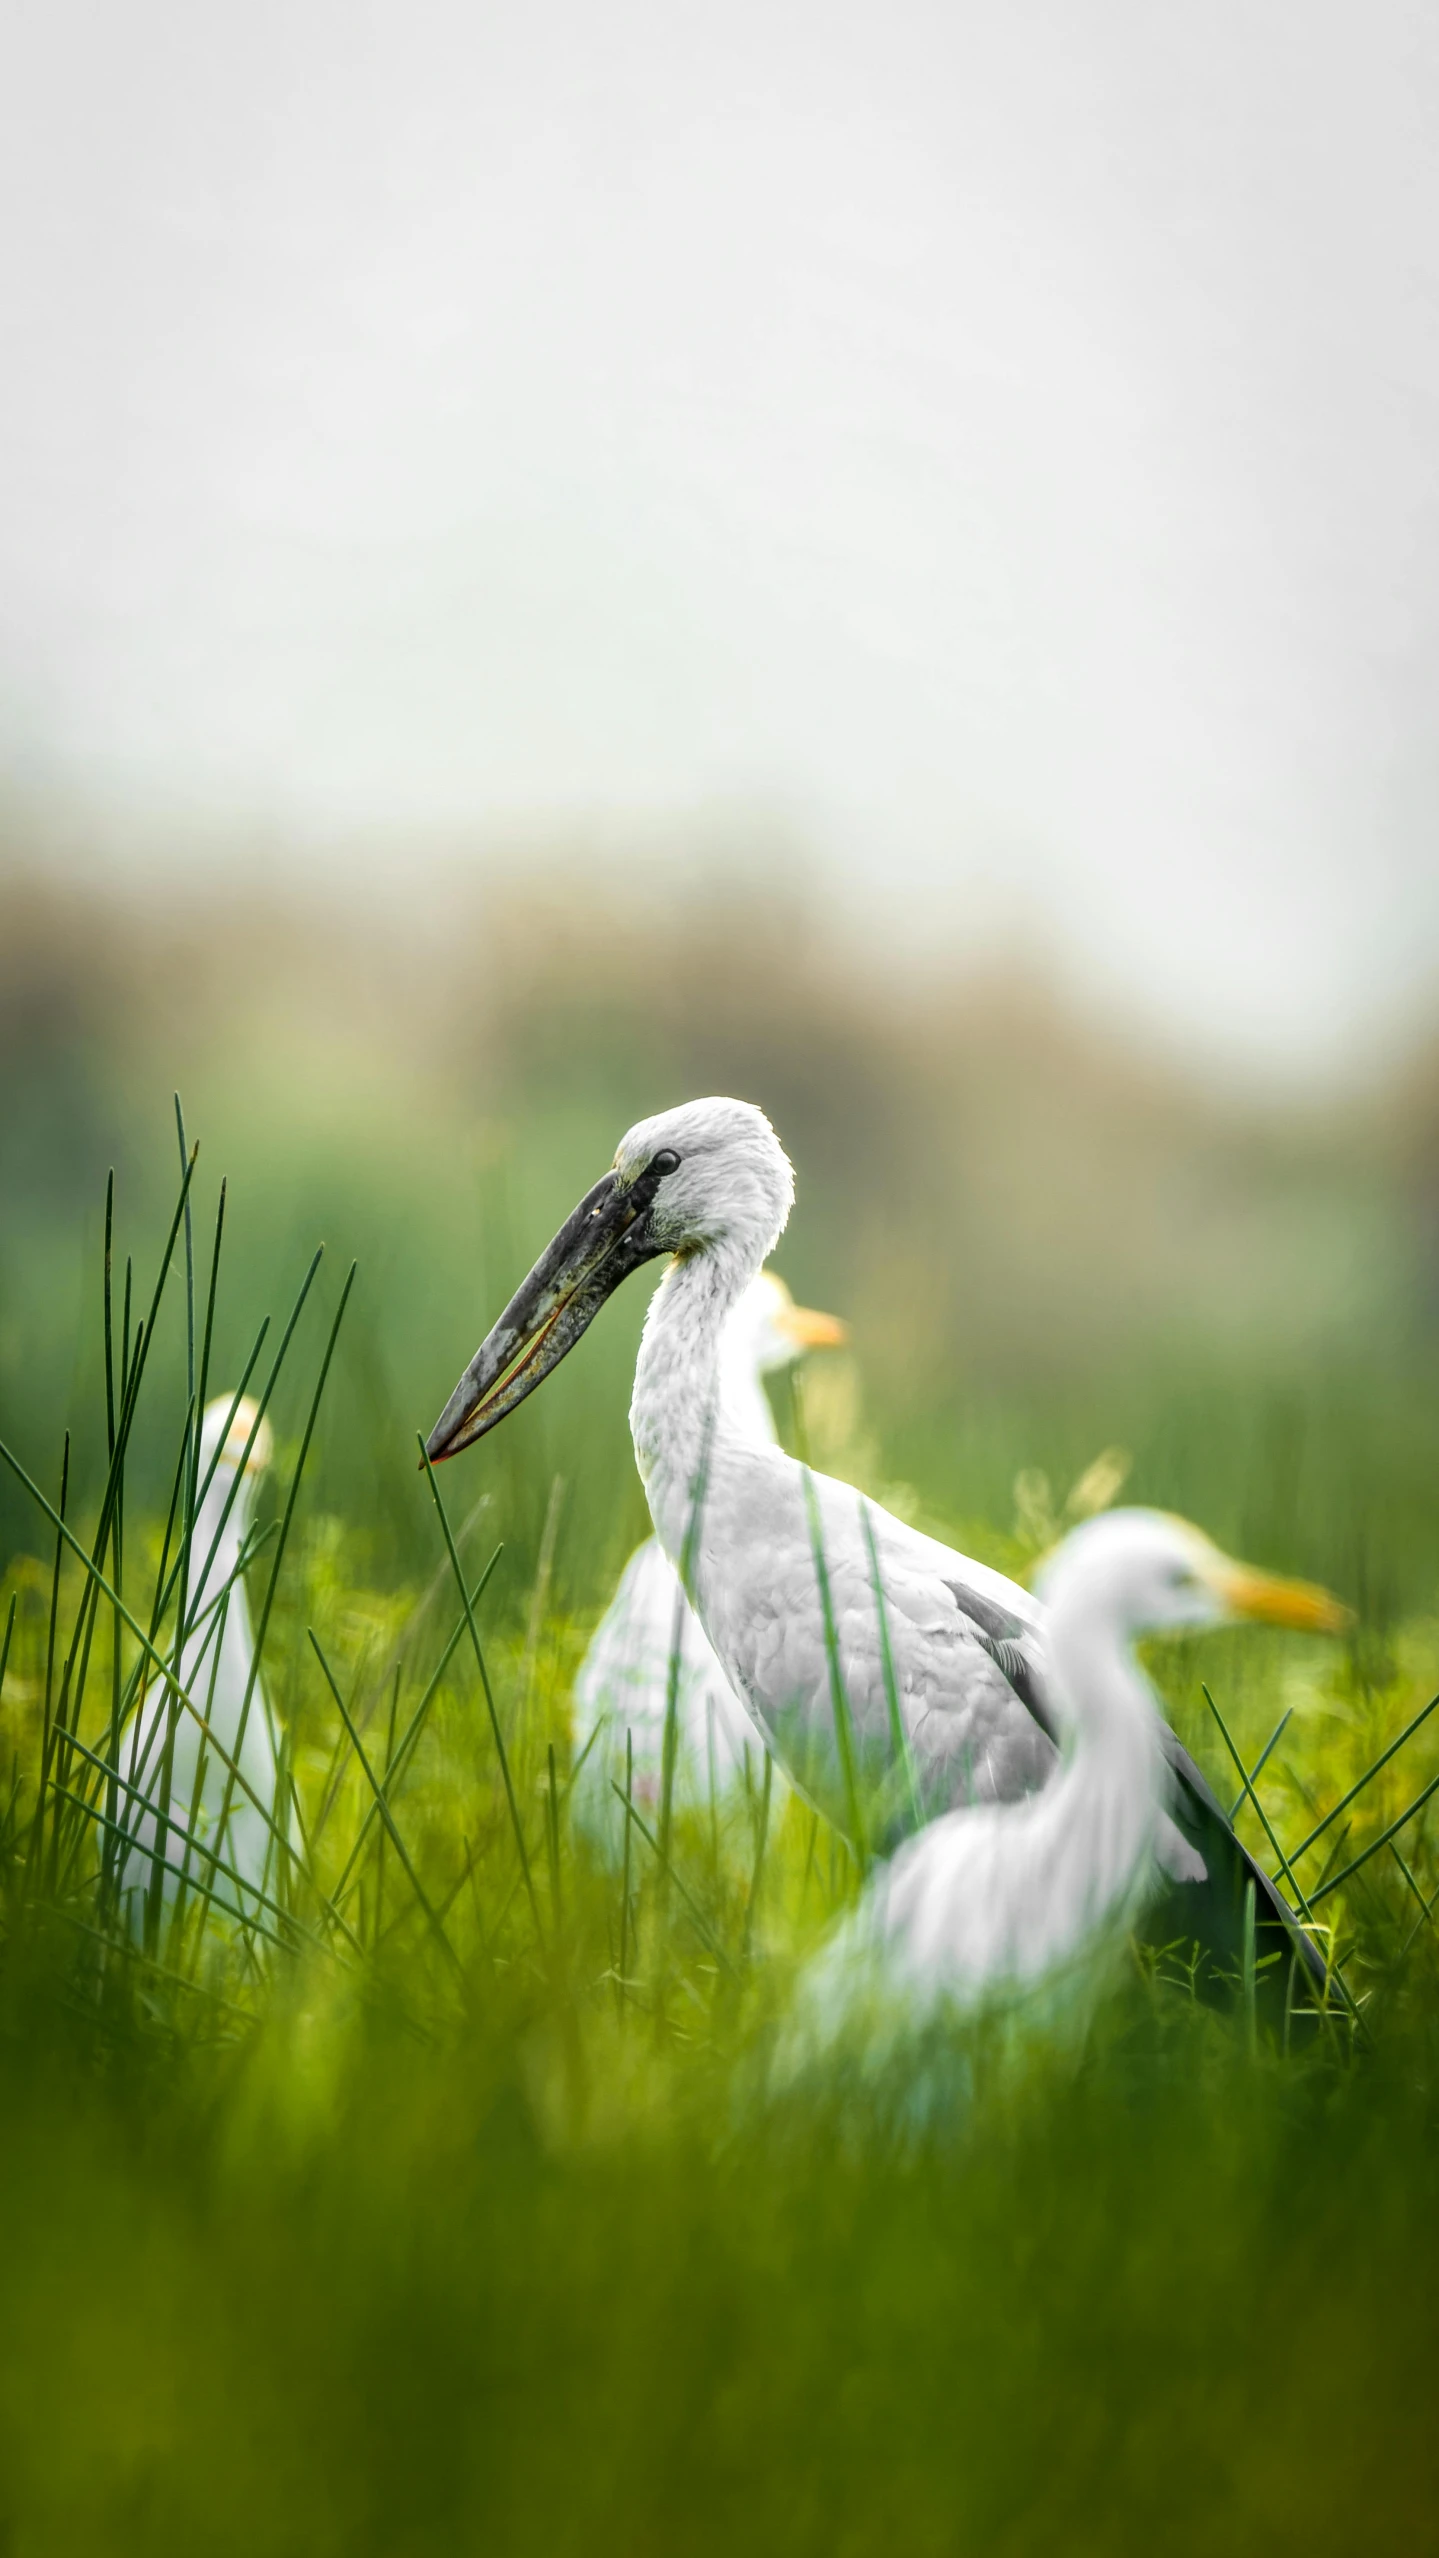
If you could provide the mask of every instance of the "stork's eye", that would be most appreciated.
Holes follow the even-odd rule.
[[[653,1174],[662,1177],[678,1169],[681,1159],[678,1153],[671,1149],[662,1149],[652,1159],[648,1170]]]

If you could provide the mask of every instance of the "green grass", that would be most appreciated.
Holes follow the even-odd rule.
[[[798,1964],[855,1885],[851,1857],[795,1799],[774,1814],[767,1771],[720,1815],[671,1806],[663,1840],[635,1814],[623,1874],[594,1864],[569,1828],[570,1684],[628,1517],[555,1492],[560,1425],[513,1430],[435,1480],[381,1434],[349,1513],[336,1503],[335,1445],[356,1446],[345,1345],[367,1287],[295,1270],[255,1364],[281,1433],[249,1584],[304,1828],[247,1925],[224,1915],[232,1884],[188,1841],[209,1882],[128,1936],[113,1906],[114,1743],[144,1686],[174,1672],[196,1490],[190,1416],[262,1327],[243,1249],[232,1302],[230,1214],[211,1289],[212,1194],[194,1177],[144,1267],[92,1289],[67,1492],[59,1434],[0,1591],[0,2195],[0,2546],[17,2558],[55,2551],[848,2551],[1332,2549],[1433,2537],[1439,1976],[1430,1785],[1439,1766],[1439,1622],[1412,1606],[1339,1648],[1239,1632],[1154,1656],[1177,1725],[1227,1799],[1253,1770],[1245,1837],[1290,1859],[1364,2013],[1287,2052],[1243,2007],[1217,2013],[1139,1955],[1081,2052],[966,2053],[963,2104],[898,2141],[893,2088],[764,2096],[763,2055]],[[1033,1481],[1016,1509],[1007,1486],[1034,1452],[1020,1440],[993,1510],[955,1467],[949,1509],[1014,1566],[1046,1511]],[[1197,1421],[1189,1480],[1223,1474],[1224,1407]],[[815,1462],[845,1443],[818,1390],[807,1405]],[[876,1490],[886,1458],[851,1437],[852,1472]],[[1255,1511],[1278,1516],[1284,1481],[1249,1486]],[[1242,1764],[1234,1770],[1199,1683],[1206,1680]],[[1339,1440],[1332,1500],[1347,1517],[1351,1493]],[[620,1475],[615,1413],[598,1464]]]

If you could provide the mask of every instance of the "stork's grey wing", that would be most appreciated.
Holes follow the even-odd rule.
[[[945,1580],[961,1611],[974,1625],[979,1641],[1047,1738],[1057,1744],[1057,1733],[1039,1678],[1036,1663],[1024,1646],[1026,1635],[1033,1643],[1033,1630],[998,1602],[961,1581],[949,1577]]]
[[[1038,1646],[1032,1629],[988,1592],[974,1588],[967,1575],[935,1574],[927,1551],[909,1557],[909,1573],[897,1576],[896,1612],[913,1622],[917,1639],[905,1648],[900,1702],[927,1817],[968,1803],[1016,1800],[1048,1780],[1055,1763],[1053,1728],[1037,1674]]]
[[[710,1481],[699,1535],[695,1574],[698,1611],[726,1671],[763,1727],[777,1761],[804,1795],[844,1828],[850,1818],[838,1723],[848,1720],[861,1782],[877,1805],[870,1842],[912,1826],[910,1770],[925,1817],[967,1802],[1013,1799],[1043,1782],[1054,1762],[1054,1748],[990,1649],[992,1639],[936,1567],[943,1565],[980,1599],[998,1599],[1011,1585],[910,1529],[832,1478],[804,1476],[776,1451],[725,1446]],[[1026,1595],[1016,1592],[1015,1631],[1022,1633]],[[895,1712],[906,1748],[896,1749]]]

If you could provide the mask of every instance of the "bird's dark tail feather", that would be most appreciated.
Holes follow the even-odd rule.
[[[1201,1993],[1215,1998],[1231,1995],[1243,1967],[1246,1887],[1253,1883],[1258,2005],[1276,2023],[1289,2012],[1291,2020],[1325,2004],[1348,2008],[1348,1994],[1327,1966],[1324,1955],[1269,1875],[1236,1836],[1232,1823],[1189,1754],[1166,1726],[1163,1747],[1173,1780],[1170,1810],[1179,1829],[1205,1862],[1204,1882],[1171,1883],[1149,1913],[1145,1934],[1153,1944],[1166,1947],[1180,1941],[1196,1944],[1204,1958],[1195,1975]]]

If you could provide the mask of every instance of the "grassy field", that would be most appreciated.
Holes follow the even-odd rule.
[[[822,952],[800,965],[788,1046],[721,988],[697,1030],[597,1020],[605,954],[555,952],[521,988],[493,956],[483,1072],[465,1039],[334,1065],[323,985],[302,1038],[268,1011],[284,1073],[216,998],[201,1037],[183,1004],[152,1029],[128,959],[123,1038],[61,933],[49,1007],[9,1049],[0,1359],[7,1445],[0,1676],[0,2547],[20,2558],[56,2551],[875,2550],[1333,2549],[1434,2539],[1439,2001],[1430,1810],[1385,1837],[1439,1771],[1439,1713],[1368,1775],[1439,1687],[1432,1338],[1423,1293],[1422,1189],[1394,1129],[1261,1124],[1137,1078],[1051,1019],[1052,1084],[1009,1053],[1013,1022],[948,1061],[960,1134],[907,1116],[940,1057],[934,1026],[885,1027]],[[459,1571],[413,1445],[512,1283],[638,1109],[708,1085],[766,1099],[799,1161],[802,1202],[782,1264],[805,1295],[854,1319],[857,1361],[815,1367],[779,1413],[792,1444],[1017,1572],[1061,1525],[1069,1485],[1108,1442],[1129,1445],[1137,1497],[1175,1501],[1241,1552],[1327,1578],[1361,1607],[1347,1648],[1254,1631],[1154,1653],[1172,1717],[1227,1800],[1242,1792],[1202,1678],[1248,1768],[1288,1714],[1240,1827],[1273,1867],[1290,1855],[1363,2014],[1285,2054],[1237,1997],[1208,2008],[1140,1956],[1079,2054],[971,2052],[967,2100],[920,2138],[895,2139],[888,2091],[766,2094],[763,2058],[798,1964],[856,1885],[849,1859],[797,1800],[766,1823],[761,1782],[608,1872],[570,1819],[572,1672],[643,1510],[624,1455],[623,1405],[644,1288],[635,1281],[544,1394],[440,1479]],[[138,1943],[117,1919],[104,1830],[106,1734],[165,1660],[184,1517],[165,1531],[191,1397],[269,1371],[322,1236],[270,1403],[280,1437],[248,1583],[308,1844],[246,1927],[192,1893]],[[986,1155],[977,1090],[1032,1146],[1085,1246],[1058,1275],[1038,1210]],[[199,1166],[172,1230],[178,1142],[156,1074],[167,1045],[187,1064]],[[101,1278],[106,1170],[120,1162],[110,1287],[112,1461]],[[206,1319],[221,1165],[231,1168],[212,1328]],[[137,1319],[152,1343],[127,1419]]]

